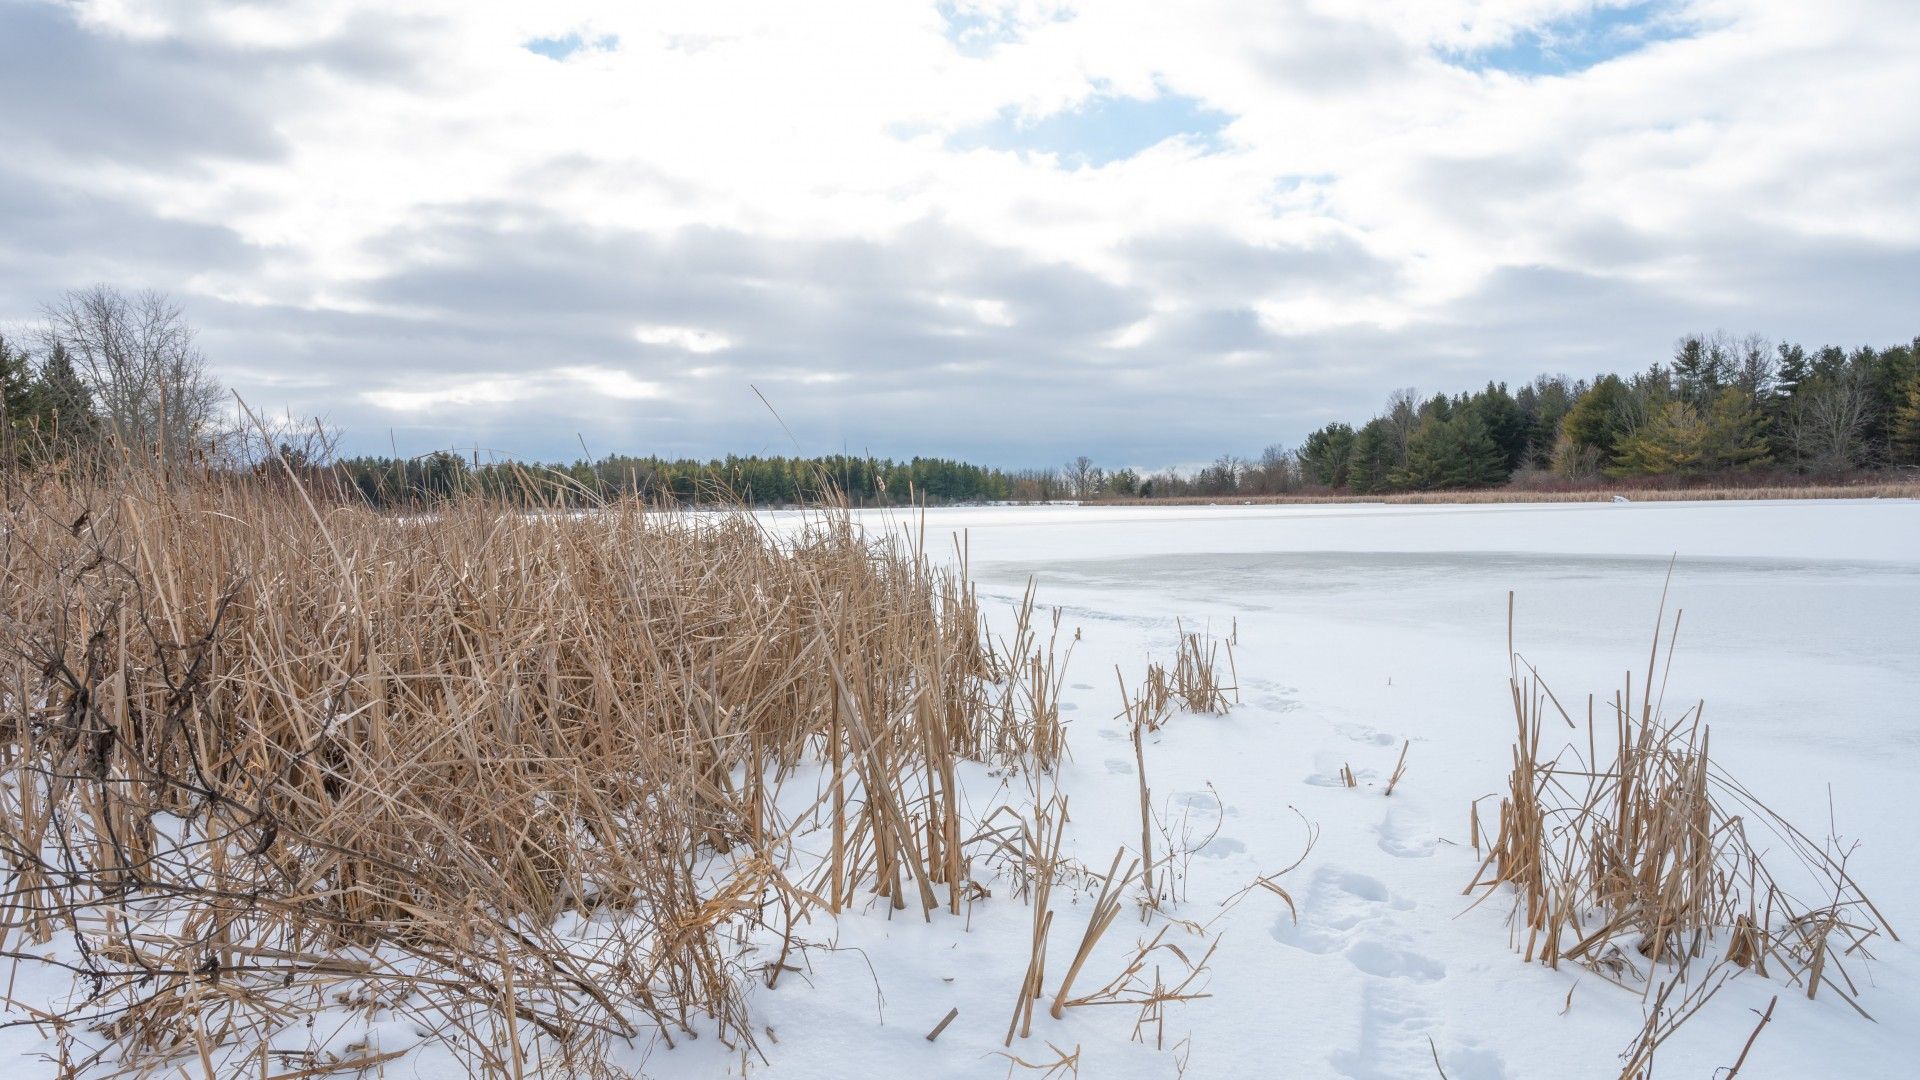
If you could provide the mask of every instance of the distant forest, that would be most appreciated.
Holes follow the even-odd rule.
[[[65,294],[26,337],[0,338],[0,463],[84,459],[104,447],[139,447],[164,459],[204,459],[226,469],[289,472],[384,506],[412,506],[471,491],[573,506],[627,493],[682,504],[791,505],[833,496],[862,506],[976,502],[1388,493],[1510,487],[1531,490],[1849,479],[1865,472],[1920,467],[1920,338],[1888,348],[1778,345],[1757,335],[1695,334],[1680,339],[1671,357],[1634,374],[1542,375],[1513,391],[1503,382],[1455,395],[1394,391],[1379,414],[1362,422],[1329,422],[1296,447],[1270,446],[1256,460],[1227,455],[1195,470],[1106,468],[1084,455],[1063,467],[1009,470],[938,458],[734,456],[705,460],[626,456],[548,464],[501,463],[450,450],[414,457],[334,457],[335,433],[310,424],[221,416],[225,398],[177,305],[159,293],[126,294],[99,286]]]
[[[1503,383],[1474,392],[1423,399],[1409,390],[1392,395],[1384,412],[1361,424],[1331,423],[1308,436],[1297,454],[1302,483],[1355,493],[1478,488],[1546,478],[1575,481],[1713,478],[1767,470],[1838,479],[1861,469],[1920,463],[1920,340],[1884,349],[1776,345],[1757,335],[1736,339],[1718,333],[1681,338],[1671,359],[1631,375],[1602,374],[1588,381],[1545,375],[1511,393]]]
[[[371,499],[388,492],[449,492],[464,484],[504,489],[539,474],[583,492],[634,492],[684,502],[734,498],[767,505],[805,501],[829,485],[857,504],[1307,494],[1358,494],[1491,488],[1703,483],[1754,476],[1841,479],[1866,470],[1920,463],[1920,340],[1887,348],[1818,348],[1715,334],[1683,337],[1670,360],[1630,375],[1603,374],[1587,380],[1546,374],[1513,391],[1503,382],[1455,395],[1395,391],[1381,413],[1361,423],[1333,422],[1315,431],[1296,449],[1271,446],[1257,460],[1225,456],[1195,471],[1106,469],[1084,456],[1059,469],[1000,470],[943,459],[732,457],[705,461],[620,457],[526,470],[466,461],[449,452],[418,459],[354,458],[340,464]]]

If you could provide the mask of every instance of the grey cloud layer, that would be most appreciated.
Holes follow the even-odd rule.
[[[1447,391],[1541,372],[1637,368],[1661,356],[1679,332],[1717,326],[1808,339],[1900,340],[1913,335],[1920,253],[1904,244],[1749,230],[1671,237],[1631,229],[1608,213],[1555,221],[1558,264],[1499,267],[1442,310],[1400,323],[1283,334],[1256,313],[1261,302],[1298,296],[1394,297],[1408,286],[1407,268],[1349,236],[1293,246],[1260,243],[1225,228],[1112,225],[1120,276],[1033,255],[1010,237],[981,236],[936,210],[877,239],[791,239],[708,225],[638,230],[569,220],[531,202],[491,199],[431,207],[362,246],[379,272],[326,286],[326,301],[217,299],[194,284],[211,271],[232,282],[300,263],[300,252],[253,245],[221,223],[170,217],[112,175],[215,175],[233,161],[276,162],[290,151],[274,120],[280,109],[321,107],[329,80],[432,81],[408,45],[427,29],[357,22],[311,48],[262,50],[127,39],[82,29],[63,8],[19,3],[0,7],[0,140],[13,149],[0,157],[0,318],[22,319],[62,289],[101,280],[176,291],[226,377],[256,405],[324,415],[347,428],[350,451],[477,445],[537,458],[610,451],[709,454],[792,449],[748,385],[759,386],[810,453],[848,448],[888,455],[947,454],[1004,464],[1050,463],[1084,451],[1114,464],[1188,462],[1297,439],[1328,418],[1361,418],[1400,385]],[[1542,146],[1536,154],[1424,160],[1408,181],[1452,227],[1497,236],[1515,224],[1505,208],[1551,198],[1573,176],[1568,147]],[[1375,30],[1330,23],[1320,30],[1329,50],[1267,50],[1277,80],[1349,87],[1388,77],[1411,59],[1405,46]],[[691,327],[727,338],[729,347],[701,354],[635,339],[640,326]],[[604,176],[607,163],[561,154],[528,175],[530,186]],[[484,386],[472,400],[399,410],[379,394],[442,392]],[[609,393],[593,380],[610,372],[658,392]],[[671,173],[633,165],[635,181],[672,192]],[[1129,345],[1113,339],[1146,320]]]

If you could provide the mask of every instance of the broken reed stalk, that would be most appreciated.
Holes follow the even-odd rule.
[[[1614,696],[1609,721],[1597,722],[1591,697],[1584,743],[1546,754],[1541,731],[1549,707],[1572,727],[1574,722],[1538,673],[1512,649],[1512,600],[1509,596],[1510,687],[1516,730],[1512,767],[1494,835],[1485,835],[1475,806],[1471,815],[1474,848],[1486,853],[1467,891],[1512,886],[1522,957],[1554,966],[1573,961],[1616,983],[1652,995],[1661,965],[1679,971],[1664,984],[1624,1076],[1646,1069],[1659,1042],[1706,1001],[1690,993],[1687,1008],[1667,1008],[1663,1001],[1696,963],[1708,969],[1696,987],[1715,985],[1710,975],[1723,964],[1783,976],[1813,996],[1824,986],[1864,1016],[1843,960],[1870,958],[1869,943],[1881,934],[1898,936],[1854,881],[1833,841],[1817,842],[1768,808],[1741,784],[1712,764],[1710,732],[1698,703],[1670,720],[1660,710],[1666,679],[1654,684],[1665,602],[1636,708],[1632,676]],[[1755,823],[1774,835],[1773,852],[1797,861],[1799,882],[1818,890],[1819,899],[1805,903],[1775,874],[1748,836]]]
[[[1124,679],[1116,665],[1116,676],[1119,680],[1124,716],[1130,720],[1130,737],[1135,752],[1141,826],[1141,860],[1142,892],[1148,907],[1157,904],[1152,839],[1153,822],[1150,793],[1144,763],[1144,733],[1157,726],[1154,718],[1164,714],[1153,707],[1157,704],[1164,709],[1164,697],[1157,700],[1152,696],[1153,672],[1160,670],[1157,664],[1149,668],[1147,688],[1139,695],[1129,700]]]
[[[945,1015],[928,1033],[925,1037],[926,1041],[933,1042],[937,1039],[959,1014],[958,1006],[951,1008]]]
[[[1029,958],[1003,1044],[1010,1047],[1016,1032],[1024,1039],[1030,1035],[1034,1003],[1044,992],[1046,948],[1054,915],[1050,905],[1051,892],[1061,860],[1059,852],[1067,817],[1067,803],[1064,797],[1056,795],[1044,802],[1036,801],[1030,828],[1022,824],[1026,864],[1031,875],[1032,921]]]
[[[668,1042],[698,1025],[751,1049],[737,944],[754,930],[786,940],[811,911],[842,911],[866,887],[893,903],[955,911],[969,871],[954,767],[961,758],[1050,768],[1062,753],[1052,646],[1025,630],[1016,664],[987,646],[972,585],[903,543],[872,543],[831,506],[791,533],[770,534],[754,516],[665,513],[631,499],[580,512],[524,499],[458,495],[408,518],[377,514],[317,469],[252,474],[100,465],[11,474],[14,495],[0,516],[0,811],[0,931],[18,961],[37,964],[54,938],[78,942],[76,1005],[57,1016],[63,1032],[93,1031],[93,1049],[65,1040],[80,1074],[109,1061],[154,1070],[201,1041],[223,1070],[334,992],[387,1002],[444,1042],[511,1068],[533,1067],[509,1041],[531,1031],[585,1063],[613,1041],[653,1032]],[[774,811],[784,777],[814,761],[830,786],[803,824]],[[788,838],[826,815],[833,842],[813,884],[796,880]],[[579,949],[560,915],[608,915],[592,949]]]
[[[1390,797],[1405,772],[1405,763],[1408,750],[1410,746],[1410,740],[1403,741],[1403,746],[1384,793],[1385,797]]]
[[[1073,983],[1098,941],[1118,915],[1122,905],[1121,894],[1139,866],[1139,860],[1135,860],[1117,881],[1115,877],[1124,849],[1116,852],[1091,911],[1087,928],[1056,994],[1050,1012],[1053,1018],[1060,1019],[1064,1014],[1064,1006]]]
[[[1720,1080],[1734,1080],[1745,1063],[1762,1030],[1771,1022],[1774,1010],[1778,1002],[1778,996],[1774,995],[1746,1040],[1736,1060]]]

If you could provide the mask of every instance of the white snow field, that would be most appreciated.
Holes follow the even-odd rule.
[[[1666,702],[1705,700],[1715,758],[1773,808],[1812,834],[1859,842],[1848,867],[1898,932],[1920,929],[1920,501],[1611,504],[957,509],[926,514],[927,547],[964,530],[975,580],[1003,613],[1035,577],[1042,603],[1063,608],[1063,639],[1078,631],[1063,698],[1073,759],[1058,781],[1072,802],[1067,847],[1102,872],[1118,845],[1138,846],[1137,785],[1113,667],[1136,684],[1148,658],[1172,659],[1177,623],[1237,634],[1241,704],[1225,717],[1178,715],[1145,748],[1155,808],[1215,837],[1191,860],[1181,918],[1206,923],[1226,897],[1299,858],[1309,821],[1320,835],[1309,857],[1281,880],[1299,906],[1297,924],[1277,897],[1257,889],[1217,921],[1206,998],[1167,1009],[1164,1052],[1130,1040],[1136,1009],[1084,1007],[1052,1021],[1043,1010],[1010,1052],[1036,1065],[1079,1047],[1082,1077],[1216,1077],[1493,1078],[1614,1077],[1643,1019],[1643,999],[1571,964],[1550,971],[1510,949],[1506,896],[1475,906],[1461,893],[1479,863],[1467,845],[1469,802],[1505,788],[1513,733],[1506,646],[1508,590],[1517,594],[1516,645],[1568,703],[1608,697],[1629,669],[1642,673],[1671,559],[1669,610],[1684,609]],[[962,923],[876,909],[837,928],[840,943],[863,951],[811,954],[809,976],[756,999],[779,1041],[767,1047],[771,1076],[1005,1076],[1002,1040],[1026,960],[1028,909],[997,893]],[[1835,996],[1742,973],[1659,1050],[1654,1075],[1706,1078],[1732,1064],[1771,997],[1780,1002],[1739,1073],[1740,1077],[1908,1077],[1920,1052],[1920,964],[1911,944],[1880,939],[1857,996],[1871,1023]],[[1148,926],[1130,908],[1111,929],[1081,983],[1104,982]],[[1049,980],[1072,958],[1091,898],[1067,904],[1057,892]],[[719,1064],[653,1056],[649,1074],[691,1077]],[[1407,771],[1390,799],[1381,792],[1406,739]],[[935,1044],[923,1036],[953,1006],[961,1013]],[[909,521],[869,515],[873,527],[910,527]],[[1363,786],[1338,786],[1348,764]]]
[[[1033,578],[1041,606],[1060,608],[1070,760],[1053,779],[1071,806],[1063,850],[1098,873],[1140,842],[1138,779],[1114,669],[1137,686],[1150,659],[1172,662],[1177,626],[1233,634],[1240,701],[1227,716],[1176,714],[1143,748],[1154,811],[1198,850],[1178,859],[1185,901],[1145,921],[1130,902],[1088,960],[1075,989],[1092,990],[1121,972],[1137,943],[1158,932],[1194,961],[1215,946],[1193,999],[1137,1033],[1137,1007],[1088,1004],[1053,1020],[1042,1000],[1030,1036],[1002,1045],[1028,959],[1032,912],[990,860],[976,853],[973,876],[992,891],[957,916],[890,910],[884,903],[801,926],[792,972],[748,995],[763,1036],[757,1054],[703,1040],[623,1049],[614,1065],[659,1080],[721,1076],[911,1078],[1049,1075],[1036,1067],[1077,1052],[1078,1077],[1612,1078],[1643,1021],[1643,998],[1575,965],[1527,964],[1512,947],[1509,897],[1462,895],[1480,862],[1468,845],[1469,804],[1506,788],[1514,726],[1508,683],[1508,591],[1516,594],[1516,644],[1572,710],[1642,671],[1672,559],[1668,615],[1685,610],[1665,698],[1669,714],[1703,698],[1716,762],[1807,833],[1856,845],[1847,866],[1896,931],[1920,934],[1920,502],[1904,501],[1402,506],[962,509],[861,517],[870,530],[921,529],[935,555],[963,534],[988,615],[1002,626]],[[1920,1051],[1920,963],[1911,944],[1878,937],[1873,960],[1847,959],[1865,1020],[1838,995],[1748,973],[1736,976],[1658,1052],[1654,1075],[1705,1079],[1733,1064],[1771,998],[1779,1001],[1738,1074],[1742,1079],[1913,1076]],[[468,1060],[400,1022],[334,1010],[275,1039],[276,1045],[407,1053],[364,1075],[440,1078],[467,1075]],[[1049,1001],[1079,944],[1097,889],[1056,887],[1045,989]],[[42,1035],[22,1027],[0,1033],[0,1077],[59,1075]],[[971,769],[964,779],[973,811],[1030,803],[1032,777]],[[45,1008],[67,988],[23,967],[8,994]],[[1278,880],[1298,910],[1262,888],[1221,904],[1301,859]],[[802,772],[782,792],[805,807],[817,779]],[[771,940],[740,958],[741,977],[774,957]],[[1407,770],[1390,798],[1382,792],[1404,743]],[[1183,964],[1162,950],[1162,978],[1178,982]],[[959,1014],[934,1042],[925,1035],[953,1008]]]

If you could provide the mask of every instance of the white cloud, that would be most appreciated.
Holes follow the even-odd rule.
[[[711,354],[728,348],[733,344],[726,336],[715,332],[696,328],[673,326],[640,326],[634,332],[635,339],[644,344],[670,347],[701,355]]]
[[[630,401],[658,398],[662,392],[658,384],[638,379],[626,371],[596,367],[567,367],[556,369],[555,375],[580,384],[593,393],[617,400]]]
[[[526,400],[536,392],[537,385],[533,380],[498,378],[466,379],[453,384],[429,388],[393,389],[366,391],[359,396],[365,401],[381,409],[404,413],[412,413],[454,407],[495,406]]]
[[[1873,288],[1813,295],[1833,280],[1910,281],[1920,257],[1920,67],[1910,60],[1920,9],[1906,0],[1680,0],[1651,10],[1685,34],[1564,75],[1465,68],[1449,58],[1559,32],[1597,10],[1585,0],[1394,0],[1368,5],[970,0],[959,5],[853,0],[808,5],[434,0],[401,13],[374,0],[309,0],[273,5],[97,0],[71,9],[14,4],[0,18],[37,31],[64,20],[99,67],[49,59],[0,115],[0,251],[22,269],[0,283],[1,316],[26,315],[52,284],[111,276],[176,289],[210,332],[248,350],[231,361],[238,389],[302,390],[295,406],[332,414],[357,395],[374,446],[395,413],[494,425],[493,442],[565,446],[577,421],[615,439],[668,437],[649,403],[670,397],[717,451],[764,418],[747,382],[808,377],[836,404],[786,418],[830,441],[861,440],[862,393],[895,408],[920,374],[945,378],[938,409],[896,435],[951,446],[1027,401],[1067,438],[1100,439],[1108,408],[1149,408],[1156,392],[1209,419],[1172,434],[1190,457],[1297,437],[1312,418],[1369,407],[1443,351],[1474,380],[1523,377],[1579,342],[1633,367],[1696,320],[1853,341],[1898,321]],[[1168,94],[1232,118],[1213,147],[1177,139],[1096,169],[1039,150],[960,149],[948,140],[1006,113],[1039,118],[1107,95]],[[218,238],[218,258],[157,240],[137,252],[115,238],[25,241],[52,203],[82,221],[120,214],[160,231]],[[1592,306],[1550,327],[1489,301],[1532,277],[1592,295]],[[1293,412],[1280,421],[1235,411],[1250,395],[1195,377],[1197,364],[1226,361]],[[370,350],[423,369],[356,395]],[[1112,403],[1072,372],[1091,361],[1115,373]],[[119,119],[146,103],[192,121],[171,127]],[[591,44],[555,62],[525,44],[574,38]],[[280,365],[300,378],[249,376]],[[234,113],[204,122],[208,101]]]

